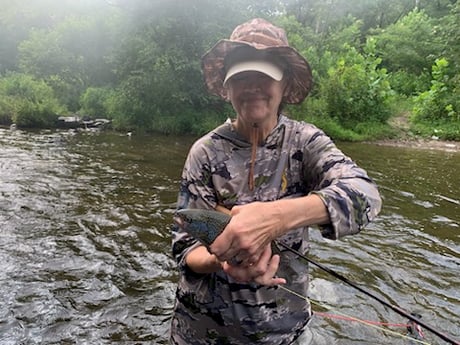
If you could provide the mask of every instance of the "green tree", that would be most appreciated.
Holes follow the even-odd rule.
[[[359,123],[374,122],[385,123],[388,119],[390,114],[388,104],[391,94],[391,89],[387,77],[386,70],[379,67],[381,59],[374,56],[372,52],[372,48],[374,44],[371,38],[368,44],[369,48],[365,55],[360,53],[353,47],[348,47],[346,54],[340,56],[335,66],[331,67],[328,72],[328,79],[323,81],[321,85],[321,94],[326,99],[328,112],[329,116],[346,128],[355,128]]]
[[[436,60],[432,70],[432,80],[430,89],[419,94],[414,100],[414,106],[411,121],[415,132],[422,135],[429,136],[435,135],[437,137],[448,140],[460,140],[460,74],[451,75],[448,61],[443,58]]]
[[[400,70],[404,70],[415,75],[420,75],[425,71],[429,71],[431,66],[437,57],[439,51],[440,43],[435,28],[434,21],[423,11],[412,11],[396,23],[383,30],[377,31],[377,52],[382,58],[386,67],[391,72]]]
[[[51,30],[54,26],[63,21],[70,16],[83,17],[88,16],[95,11],[101,12],[105,10],[108,6],[105,0],[78,1],[70,0],[29,0],[25,1],[5,0],[1,0],[0,5],[1,9],[0,14],[0,74],[10,71],[17,71],[19,57],[18,46],[22,41],[27,39],[31,30]],[[102,19],[107,13],[101,13]]]
[[[89,87],[83,94],[80,101],[81,107],[81,111],[84,115],[88,115],[94,118],[99,117],[108,117],[109,113],[107,109],[108,105],[107,103],[112,96],[114,92],[112,89],[105,87],[101,88],[93,87]]]
[[[115,66],[120,83],[117,92],[125,101],[110,102],[113,115],[122,124],[129,122],[136,127],[142,127],[148,130],[157,130],[161,124],[177,122],[190,124],[191,114],[210,113],[209,109],[213,110],[217,122],[223,119],[226,107],[223,101],[208,94],[203,83],[200,63],[201,57],[218,39],[229,36],[233,27],[241,22],[241,17],[234,4],[204,0],[193,2],[181,2],[159,1],[148,3],[140,1],[144,10],[141,16],[140,26],[136,26],[125,38],[115,60]],[[130,121],[121,121],[122,116],[130,117]],[[177,128],[189,129],[191,125],[181,126]],[[147,11],[151,16],[145,17]],[[124,110],[117,109],[116,104]],[[220,15],[226,13],[225,18]]]
[[[435,29],[436,34],[440,36],[441,47],[440,48],[440,55],[446,57],[449,62],[451,71],[458,74],[460,69],[460,2],[456,2],[450,6],[450,12],[446,15],[438,19]]]
[[[42,29],[32,30],[28,39],[21,42],[18,49],[20,58],[19,66],[21,71],[46,80],[49,85],[53,87],[57,96],[72,112],[80,109],[79,100],[81,95],[87,87],[108,84],[115,80],[108,60],[113,50],[115,32],[111,27],[113,21],[117,21],[116,17],[109,17],[105,23],[101,23],[99,18],[92,16],[83,18],[69,17],[51,29]]]
[[[13,122],[22,127],[40,128],[45,127],[54,127],[59,114],[65,111],[65,108],[59,104],[58,100],[54,96],[54,91],[42,80],[37,80],[28,75],[13,73],[4,78],[0,79],[0,99],[3,99],[0,103],[0,118],[7,123]]]
[[[399,92],[408,96],[412,95],[429,87],[429,72],[432,65],[441,52],[440,38],[435,29],[435,21],[431,18],[423,11],[414,10],[389,27],[375,31],[375,36],[377,44],[377,53],[382,59],[383,66],[387,68],[391,75],[392,86]]]
[[[460,123],[460,90],[458,76],[453,77],[448,74],[448,68],[449,64],[446,59],[442,58],[436,60],[432,68],[432,80],[430,89],[419,94],[414,100],[413,119],[415,122],[420,121],[429,121],[433,123]]]
[[[111,117],[115,127],[127,129],[139,128],[169,132],[203,132],[222,121],[233,110],[224,101],[207,93],[202,78],[200,58],[217,40],[228,37],[235,26],[252,17],[264,17],[284,27],[291,43],[310,63],[313,69],[314,87],[306,103],[299,107],[288,109],[296,118],[310,120],[305,114],[316,114],[327,120],[333,129],[345,129],[347,135],[367,125],[369,120],[383,124],[388,116],[388,103],[394,98],[389,85],[405,99],[417,95],[414,118],[425,121],[451,120],[457,111],[460,57],[459,32],[460,8],[457,0],[261,0],[236,0],[229,2],[206,0],[182,1],[160,0],[61,0],[32,0],[24,1],[0,0],[2,7],[0,17],[0,77],[11,83],[9,71],[20,71],[24,85],[26,73],[38,84],[44,82],[53,89],[53,97],[72,111]],[[19,114],[20,97],[0,97],[0,121],[10,122],[13,114]],[[41,114],[37,104],[29,100],[27,107],[22,104],[23,114]],[[432,109],[435,117],[427,117],[426,109]],[[444,65],[443,58],[450,63]]]

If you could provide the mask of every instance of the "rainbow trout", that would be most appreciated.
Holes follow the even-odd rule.
[[[215,239],[219,236],[231,220],[231,216],[222,212],[204,209],[182,209],[175,212],[174,220],[179,227],[208,247],[213,243]],[[281,251],[275,241],[272,241],[271,246],[273,253],[280,255]],[[233,262],[233,264],[238,264],[237,262]]]
[[[174,220],[179,227],[198,240],[205,245],[209,247],[224,229],[231,220],[231,216],[222,212],[204,209],[182,209],[175,212]]]

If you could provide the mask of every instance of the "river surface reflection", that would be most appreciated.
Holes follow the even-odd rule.
[[[170,252],[170,226],[182,164],[194,138],[166,136],[127,136],[113,133],[29,132],[0,129],[0,340],[0,344],[166,344],[177,274]],[[428,324],[456,338],[460,338],[460,153],[345,143],[338,145],[370,173],[379,185],[384,199],[384,209],[380,217],[362,233],[336,242],[322,239],[317,230],[313,231],[311,257],[333,269],[375,294],[407,310],[419,313]],[[407,320],[318,269],[312,267],[311,297],[316,311],[376,321],[404,324]],[[317,339],[329,344],[408,344],[407,339],[349,320],[341,320],[318,314],[311,325]],[[426,342],[434,344],[446,343],[426,331]],[[404,328],[395,326],[391,330],[404,334]]]

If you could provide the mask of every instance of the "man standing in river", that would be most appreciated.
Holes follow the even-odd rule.
[[[230,212],[232,219],[223,232],[208,249],[177,227],[173,230],[173,253],[179,265],[180,276],[171,328],[171,343],[180,345],[209,344],[292,344],[300,339],[311,317],[310,305],[307,300],[297,300],[276,285],[283,284],[306,297],[308,286],[308,270],[305,263],[287,250],[273,256],[271,244],[275,239],[303,253],[308,250],[308,226],[320,225],[324,237],[335,239],[358,232],[377,215],[381,207],[381,200],[375,185],[363,170],[341,152],[322,131],[310,124],[291,120],[282,113],[283,103],[296,104],[302,102],[309,92],[312,84],[310,67],[305,59],[289,45],[284,31],[262,19],[254,19],[237,27],[228,40],[221,40],[203,57],[202,64],[205,81],[209,91],[232,103],[236,116],[198,140],[190,150],[183,170],[177,208],[215,209]]]

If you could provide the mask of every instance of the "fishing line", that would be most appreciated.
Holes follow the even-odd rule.
[[[281,246],[301,258],[323,270],[332,275],[343,282],[353,287],[368,296],[379,302],[387,307],[391,309],[400,315],[405,317],[417,324],[433,333],[442,339],[454,345],[460,345],[460,342],[441,332],[417,318],[417,317],[405,311],[401,308],[399,306],[393,305],[376,295],[362,288],[358,285],[349,280],[345,277],[340,274],[321,264],[311,259],[294,249],[280,241],[275,241],[277,245]]]
[[[408,324],[400,323],[393,323],[383,322],[368,320],[361,320],[366,323],[371,324],[387,327],[399,327],[406,328]],[[315,314],[321,316],[325,318],[336,319],[346,321],[354,321],[352,316],[350,320],[350,318],[345,315],[339,315],[321,312],[315,312]]]
[[[335,314],[339,315],[348,320],[350,320],[364,324],[373,328],[381,331],[387,333],[421,344],[426,345],[433,345],[430,343],[417,339],[411,337],[389,329],[387,328],[381,327],[381,325],[375,322],[361,319],[339,312],[335,310],[331,307],[322,303],[312,300],[282,285],[278,285],[276,286],[290,293],[315,305],[334,312]],[[406,324],[397,324],[397,326],[406,327]],[[313,312],[313,315],[317,314],[320,315],[322,314]]]

